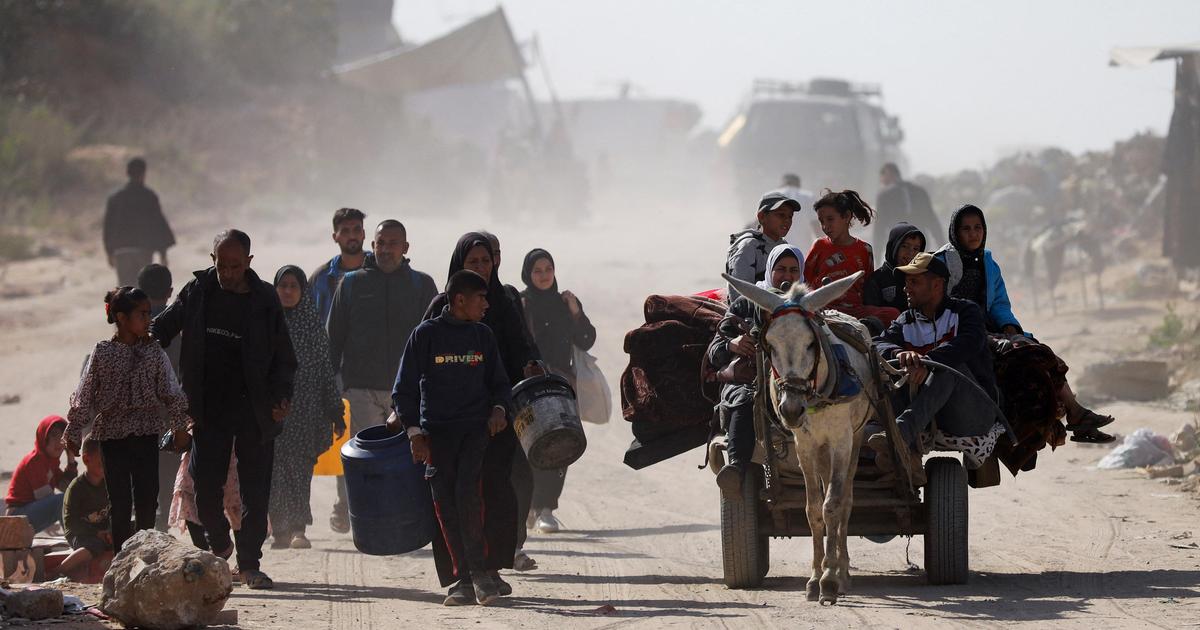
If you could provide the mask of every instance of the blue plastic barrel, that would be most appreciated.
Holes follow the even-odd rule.
[[[424,465],[412,462],[410,442],[404,433],[392,435],[383,424],[362,430],[343,445],[341,452],[354,546],[361,552],[373,555],[392,555],[406,553],[422,548],[431,542],[437,530],[429,484],[424,478]]]

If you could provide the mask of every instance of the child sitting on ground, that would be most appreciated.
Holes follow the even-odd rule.
[[[63,511],[63,520],[66,538],[73,551],[56,569],[59,575],[68,575],[85,566],[94,559],[100,559],[102,568],[106,569],[112,557],[112,538],[109,529],[109,501],[99,443],[89,436],[82,441],[81,455],[85,468],[85,474],[77,476],[66,489]]]
[[[103,459],[104,473],[110,501],[113,546],[116,553],[133,533],[131,522],[136,515],[136,529],[151,529],[155,527],[158,495],[159,437],[170,427],[178,444],[187,441],[188,401],[162,348],[149,334],[151,302],[142,290],[127,286],[112,290],[105,297],[106,319],[117,328],[112,338],[98,343],[92,353],[76,391],[72,394],[67,429],[62,441],[70,453],[77,453],[84,430],[92,424],[91,437],[99,442]]]
[[[806,258],[804,268],[804,281],[810,288],[815,289],[862,270],[865,274],[838,300],[827,307],[867,321],[869,327],[876,328],[871,332],[880,332],[900,315],[896,308],[864,305],[863,288],[873,269],[873,251],[871,245],[851,235],[850,228],[856,220],[864,226],[869,225],[874,216],[874,210],[853,190],[834,192],[827,190],[814,206],[822,230],[826,236],[815,241]],[[872,322],[867,318],[876,318],[878,322]]]
[[[26,516],[35,532],[41,532],[61,520],[64,495],[54,490],[65,490],[77,474],[77,465],[73,455],[68,452],[66,469],[59,469],[59,460],[65,450],[60,442],[68,422],[60,416],[50,415],[40,421],[35,434],[35,448],[20,461],[13,473],[5,500],[8,516]]]
[[[394,416],[387,421],[391,432],[408,431],[414,462],[424,462],[442,532],[454,562],[454,577],[460,580],[450,588],[444,605],[491,604],[499,597],[499,586],[487,571],[480,488],[483,457],[490,439],[507,426],[506,413],[511,401],[510,385],[492,331],[481,322],[487,309],[488,283],[474,271],[462,270],[451,276],[446,289],[448,304],[440,315],[422,323],[412,332],[405,347],[393,391]]]

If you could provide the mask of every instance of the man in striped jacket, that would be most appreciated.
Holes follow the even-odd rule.
[[[903,284],[909,306],[876,341],[881,356],[888,360],[896,359],[909,372],[909,383],[920,383],[919,389],[896,419],[903,440],[919,455],[918,436],[935,422],[940,432],[959,437],[986,435],[996,420],[997,390],[982,310],[973,302],[950,297],[945,293],[949,272],[944,262],[928,253],[918,253],[909,264],[896,268],[895,272]],[[877,463],[884,469],[890,462],[890,453],[884,433],[870,434],[866,442],[877,454]],[[978,388],[954,373],[940,370],[932,372],[922,363],[923,358],[948,366],[977,383]],[[991,400],[984,400],[984,391]]]

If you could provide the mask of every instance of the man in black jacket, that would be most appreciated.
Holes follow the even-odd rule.
[[[175,244],[175,237],[164,216],[156,193],[144,185],[147,166],[143,158],[134,158],[127,165],[128,184],[108,198],[103,223],[103,243],[110,266],[116,268],[119,286],[133,286],[141,269],[152,262],[153,252],[159,252],[162,265],[167,265],[167,249]]]
[[[973,302],[949,297],[944,289],[950,272],[941,260],[928,253],[920,253],[907,265],[896,268],[895,273],[903,275],[910,308],[901,314],[884,333],[875,339],[880,355],[887,360],[898,359],[902,367],[908,370],[910,382],[921,385],[896,422],[904,442],[916,452],[919,448],[919,435],[936,420],[938,429],[946,434],[962,437],[986,435],[996,421],[997,390],[982,310]],[[890,466],[890,452],[885,435],[878,432],[868,436],[867,443],[876,453],[876,461],[885,473]],[[974,381],[979,388],[946,371],[931,372],[921,361],[922,357],[949,366]]]
[[[878,195],[875,209],[877,213],[872,243],[876,252],[886,252],[880,245],[886,242],[889,227],[901,222],[906,222],[915,226],[930,238],[936,239],[937,235],[945,233],[936,214],[933,209],[929,195],[923,188],[902,178],[898,166],[893,163],[887,163],[881,168],[880,175],[881,190]],[[932,241],[928,248],[933,249]],[[876,261],[877,266],[882,262]]]
[[[334,293],[327,325],[332,364],[341,377],[344,398],[349,402],[351,435],[371,426],[383,424],[391,413],[391,393],[405,345],[412,330],[421,323],[423,314],[439,291],[430,275],[413,270],[405,256],[409,249],[405,227],[397,220],[382,221],[375,230],[372,251],[362,268],[345,274]],[[338,495],[330,521],[331,528],[340,533],[349,531],[348,509],[343,479],[339,478]]]
[[[297,363],[280,302],[272,285],[261,280],[250,268],[250,237],[238,230],[227,230],[216,237],[212,256],[215,266],[195,274],[176,299],[151,325],[151,332],[166,348],[178,334],[182,334],[181,362],[183,388],[189,399],[189,415],[196,420],[192,438],[190,471],[194,482],[198,515],[213,552],[227,559],[234,551],[223,507],[223,489],[233,451],[236,455],[244,517],[236,539],[238,571],[248,588],[272,588],[272,581],[260,570],[261,548],[267,534],[267,519],[275,439],[288,413]]]

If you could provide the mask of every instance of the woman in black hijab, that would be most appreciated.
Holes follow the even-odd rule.
[[[290,337],[298,360],[291,410],[282,423],[282,431],[276,439],[276,455],[273,462],[269,512],[274,538],[273,548],[310,548],[311,544],[305,536],[305,528],[313,523],[310,502],[313,468],[319,455],[328,449],[335,435],[341,435],[345,431],[343,402],[336,386],[330,358],[329,341],[304,272],[298,267],[287,265],[278,270],[274,282],[283,310]]]
[[[519,515],[517,496],[511,480],[515,457],[524,460],[511,420],[507,427],[491,439],[484,457],[482,476],[482,488],[485,511],[484,533],[487,544],[487,569],[498,582],[502,595],[511,594],[511,586],[499,579],[498,570],[514,568],[514,557],[518,548],[518,522],[524,520],[524,515]],[[451,257],[448,277],[463,269],[474,271],[489,281],[487,298],[489,305],[482,322],[490,328],[495,336],[505,371],[513,386],[537,369],[533,365],[535,354],[524,332],[524,324],[514,304],[505,291],[496,274],[491,244],[485,235],[471,231],[460,238]],[[457,582],[449,552],[441,538],[436,536],[433,543],[435,564],[442,586],[447,587]],[[436,296],[425,314],[425,320],[439,315],[448,303],[445,293]]]
[[[578,299],[569,291],[559,292],[553,256],[544,249],[534,249],[525,256],[521,276],[526,288],[521,294],[529,327],[545,362],[552,372],[566,379],[574,387],[577,380],[574,362],[574,347],[587,351],[595,344],[596,330],[587,317]],[[562,527],[553,514],[564,487],[566,468],[558,470],[532,470],[533,487],[531,508],[536,515],[535,528],[544,533],[555,533]]]

